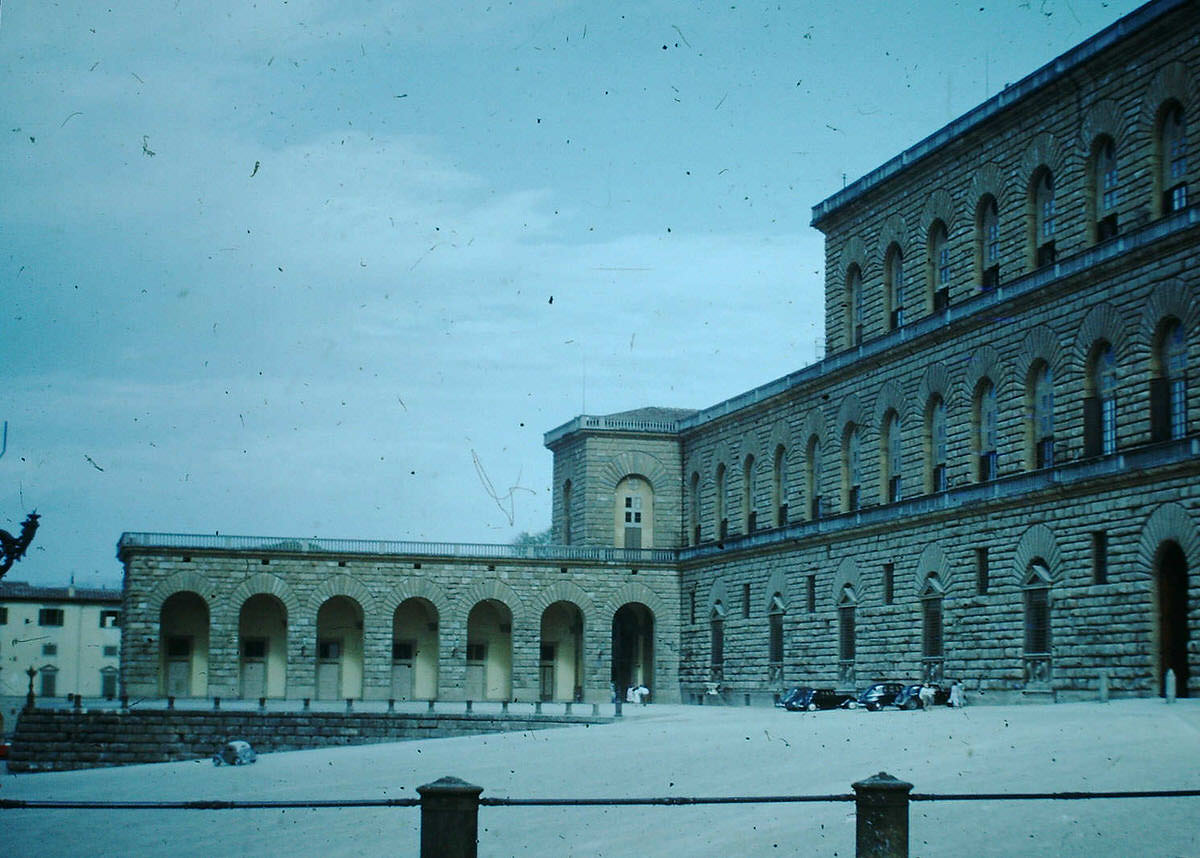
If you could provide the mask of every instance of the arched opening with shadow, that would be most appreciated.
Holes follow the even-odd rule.
[[[327,600],[320,606],[317,616],[316,677],[316,698],[326,700],[352,698],[361,698],[363,686],[363,609],[357,601],[349,597],[338,595]]]
[[[653,692],[654,684],[653,658],[654,654],[654,613],[645,605],[635,601],[623,605],[615,612],[612,623],[612,657],[611,680],[619,699],[624,699],[627,691],[631,686],[644,685]]]
[[[539,666],[539,697],[545,701],[581,701],[583,696],[583,615],[578,605],[568,601],[558,601],[548,606],[543,613],[541,619]]]
[[[1166,677],[1169,670],[1174,672],[1177,697],[1189,697],[1190,671],[1188,652],[1190,638],[1189,619],[1188,566],[1185,554],[1177,542],[1170,540],[1162,543],[1156,554],[1154,572],[1155,631],[1156,641],[1155,664],[1159,696],[1166,694]]]
[[[485,598],[472,608],[468,617],[466,655],[466,697],[472,700],[512,700],[512,612],[508,606],[499,600]]]
[[[160,693],[167,696],[182,697],[204,697],[207,692],[209,637],[209,609],[205,600],[194,591],[176,592],[164,601],[160,615]]]
[[[240,696],[249,699],[264,697],[282,698],[286,696],[287,646],[287,610],[281,601],[273,595],[260,593],[252,596],[243,603],[239,616],[239,682]]]
[[[398,700],[421,699],[436,699],[438,695],[439,626],[437,609],[429,600],[418,597],[405,599],[393,613],[392,633],[391,696]]]

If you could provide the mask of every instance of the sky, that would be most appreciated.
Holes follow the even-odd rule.
[[[1137,7],[1122,0],[831,3],[503,2],[431,3],[350,0],[47,2],[6,2],[0,20],[0,326],[0,418],[8,427],[0,468],[0,527],[14,533],[32,509],[43,517],[32,549],[5,577],[44,585],[121,586],[115,544],[124,531],[503,543],[550,525],[552,458],[542,434],[581,413],[605,414],[648,405],[701,409],[813,362],[823,354],[823,237],[809,226],[811,206]]]

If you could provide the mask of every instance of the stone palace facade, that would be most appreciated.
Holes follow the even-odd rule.
[[[1159,695],[1171,671],[1181,694],[1196,690],[1200,492],[1199,384],[1200,299],[1200,6],[1186,0],[1159,0],[1142,7],[817,205],[811,222],[826,235],[826,359],[701,411],[649,408],[616,415],[577,417],[545,435],[554,457],[553,546],[522,547],[124,534],[118,549],[126,570],[121,680],[130,695],[608,700],[612,689],[645,682],[656,700],[768,701],[787,685],[810,684],[850,689],[884,678],[956,678],[984,699],[1094,697],[1102,683],[1116,695]]]

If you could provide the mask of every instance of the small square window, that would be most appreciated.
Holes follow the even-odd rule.
[[[750,583],[743,583],[742,614],[743,618],[749,618],[750,614]]]
[[[394,642],[392,656],[394,661],[411,662],[414,657],[414,644],[408,640],[403,642]]]
[[[120,627],[121,612],[118,610],[103,610],[100,612],[99,623],[100,628],[116,628]]]
[[[8,621],[8,611],[7,607],[0,607],[0,625],[6,625]]]
[[[989,582],[988,555],[988,549],[985,547],[979,547],[975,549],[976,563],[976,592],[980,595],[988,594]]]
[[[1108,544],[1106,531],[1096,531],[1091,534],[1092,552],[1093,584],[1106,584],[1108,580]]]
[[[469,662],[482,662],[486,661],[486,644],[468,643],[466,647],[466,660]]]
[[[58,652],[57,644],[53,643],[49,643],[42,646],[42,656],[55,656]]]
[[[889,562],[884,564],[883,569],[883,580],[884,602],[889,605],[894,603],[894,564]]]
[[[114,645],[103,646],[103,653],[104,657],[117,657],[119,654],[119,647]]]
[[[807,613],[816,613],[816,575],[809,575],[806,580],[806,589]]]
[[[39,626],[44,626],[48,627],[55,626],[63,626],[64,622],[64,614],[63,609],[57,608],[44,608],[39,610],[38,621]]]

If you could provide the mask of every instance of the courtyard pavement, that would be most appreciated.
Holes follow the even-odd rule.
[[[484,787],[484,796],[522,798],[849,794],[852,782],[882,771],[912,782],[919,793],[1200,789],[1200,701],[1121,700],[1109,702],[1007,706],[970,706],[961,710],[791,713],[766,708],[674,706],[626,707],[626,717],[613,724],[263,755],[254,766],[217,768],[205,761],[33,775],[0,774],[0,798],[61,800],[344,799],[416,797],[416,787],[450,774]],[[114,811],[0,810],[0,854],[7,856],[200,856],[417,855],[420,811],[414,808],[229,811]],[[853,803],[644,807],[480,808],[479,856],[726,856],[855,854]],[[909,805],[912,856],[1200,856],[1200,798],[1067,801],[922,802]]]

